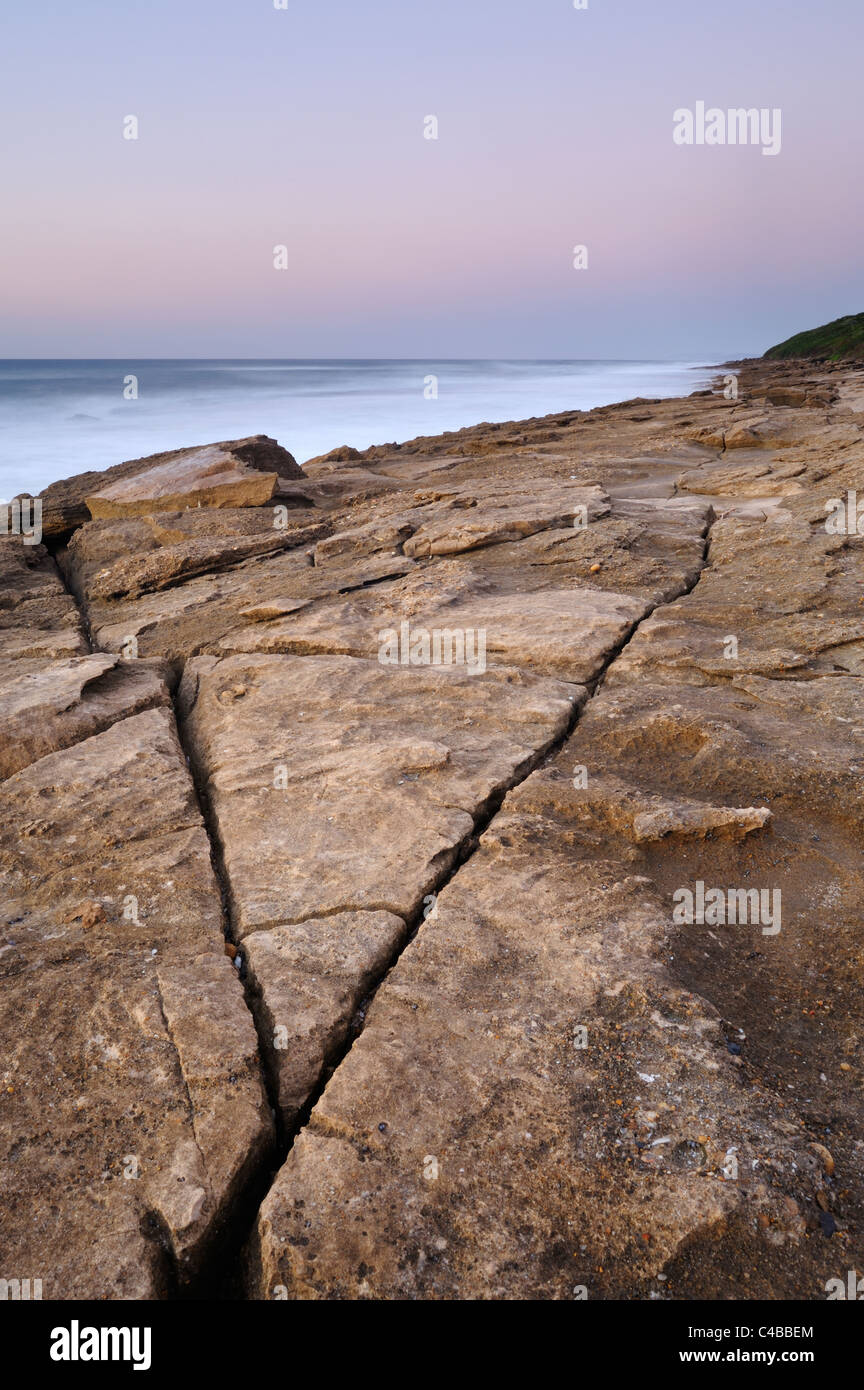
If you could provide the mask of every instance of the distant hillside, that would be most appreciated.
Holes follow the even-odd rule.
[[[800,333],[764,352],[764,359],[777,360],[792,358],[810,358],[835,361],[843,359],[864,360],[864,312],[843,317],[818,328]]]

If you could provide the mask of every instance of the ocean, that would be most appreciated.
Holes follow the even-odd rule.
[[[345,443],[358,448],[461,428],[484,421],[498,422],[592,407],[638,396],[657,397],[684,395],[706,384],[715,370],[701,363],[656,361],[282,360],[20,360],[0,359],[0,499],[40,490],[57,479],[160,451],[262,433],[273,436],[301,462]]]

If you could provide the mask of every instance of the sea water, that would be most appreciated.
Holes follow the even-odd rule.
[[[301,462],[346,443],[358,449],[474,425],[482,421],[499,422],[603,405],[633,397],[675,397],[705,386],[713,373],[711,366],[693,362],[598,360],[501,361],[437,360],[0,360],[0,500],[25,492],[36,493],[55,480],[162,451],[262,433],[274,437]]]

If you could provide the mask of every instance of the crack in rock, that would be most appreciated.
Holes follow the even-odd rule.
[[[46,1297],[477,1298],[820,1297],[836,1263],[825,1213],[854,1260],[864,1204],[859,1148],[861,830],[861,539],[825,529],[825,499],[864,487],[859,372],[799,383],[795,367],[754,364],[740,370],[748,401],[638,402],[330,456],[302,469],[265,435],[136,461],[48,488],[45,525],[57,554],[0,539],[0,850],[5,928],[0,953],[7,1049],[3,1082],[4,1246],[31,1274],[52,1253]],[[747,896],[782,892],[782,931],[767,939],[758,920],[682,922],[672,906],[698,886]],[[440,632],[471,634],[474,662],[428,664]]]

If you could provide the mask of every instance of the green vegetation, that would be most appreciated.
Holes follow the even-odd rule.
[[[792,358],[812,358],[822,360],[839,361],[845,359],[864,360],[864,312],[840,318],[826,325],[796,335],[765,352],[764,359],[777,360]]]

